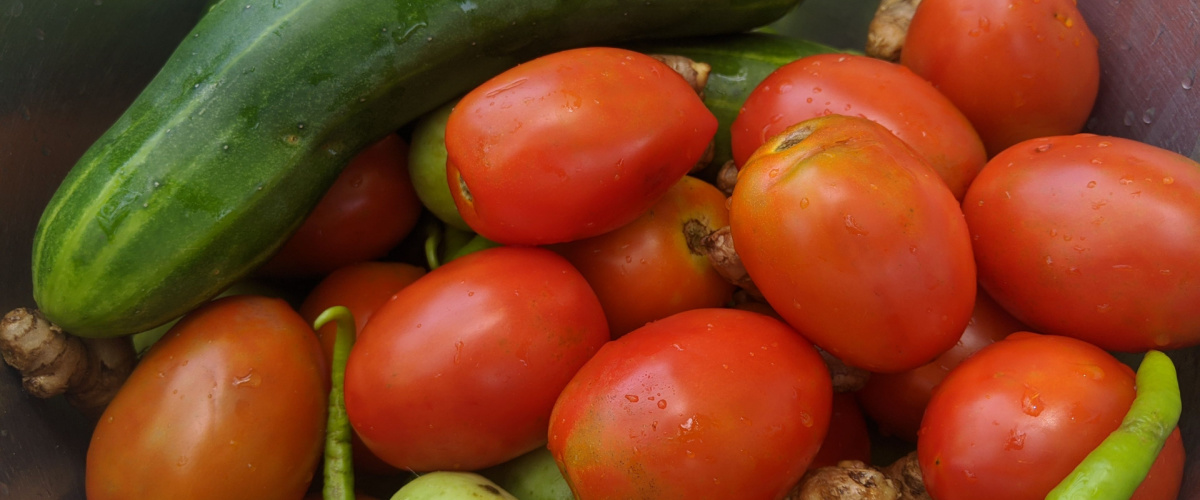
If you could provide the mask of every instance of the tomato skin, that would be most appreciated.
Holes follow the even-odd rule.
[[[465,222],[480,235],[503,244],[544,244],[570,241],[609,232],[636,219],[696,164],[716,132],[717,120],[683,78],[664,64],[644,54],[617,48],[593,47],[560,51],[525,63],[495,77],[467,94],[451,112],[446,131],[448,181],[456,205]]]
[[[808,119],[831,114],[843,114],[871,119],[883,125],[918,152],[948,185],[956,198],[961,199],[971,181],[986,162],[987,158],[982,141],[966,117],[943,95],[929,83],[904,66],[864,56],[832,53],[809,56],[784,65],[767,77],[751,92],[731,127],[732,152],[737,165],[744,165],[756,149],[789,126]]]
[[[881,125],[863,118],[832,115],[802,122],[790,130],[811,129],[811,135],[793,144],[787,131],[761,147],[741,171],[731,199],[730,224],[737,251],[758,288],[777,313],[811,341],[848,364],[875,372],[899,372],[921,366],[953,346],[969,321],[976,288],[974,266],[966,224],[956,200],[941,180],[912,150]]]
[[[826,466],[836,466],[838,462],[845,460],[855,460],[867,463],[871,463],[871,446],[869,430],[862,411],[853,394],[844,392],[833,394],[830,423],[828,430],[817,453],[809,465],[808,470]]]
[[[567,258],[588,280],[604,308],[613,338],[618,337],[650,322],[684,310],[722,306],[731,300],[734,286],[716,272],[706,256],[692,249],[702,237],[728,224],[728,211],[725,206],[726,198],[717,188],[695,177],[685,176],[650,209],[633,222],[603,235],[553,246],[552,250]]]
[[[749,500],[781,498],[801,476],[818,449],[829,424],[832,390],[827,368],[811,344],[784,323],[764,315],[735,309],[701,309],[686,311],[649,324],[605,345],[573,378],[556,403],[549,430],[549,447],[577,499],[624,499],[740,498]]]
[[[1178,498],[1183,479],[1186,459],[1186,453],[1179,428],[1177,426],[1167,438],[1161,451],[1148,472],[1146,477],[1131,496],[1131,500],[1174,500]]]
[[[980,283],[1006,310],[1040,332],[1081,338],[1107,350],[1136,352],[1151,349],[1170,349],[1200,344],[1200,261],[1195,258],[1200,242],[1200,164],[1175,153],[1127,139],[1082,134],[1029,140],[1013,147],[990,160],[962,203],[972,236]]]
[[[370,318],[350,354],[346,372],[346,408],[353,427],[373,453],[396,468],[418,471],[479,469],[504,462],[544,444],[549,417],[556,397],[574,373],[610,336],[600,304],[582,276],[565,259],[545,249],[532,247],[499,247],[468,254],[431,271],[398,292]]]
[[[881,432],[913,442],[917,442],[917,433],[926,407],[935,388],[955,366],[979,350],[1016,332],[1029,328],[1002,309],[985,291],[977,289],[975,305],[968,325],[955,345],[928,364],[908,371],[891,374],[872,374],[866,385],[855,394],[864,411],[877,423]]]
[[[406,167],[408,146],[398,134],[390,134],[355,156],[297,231],[258,272],[263,275],[279,277],[302,277],[323,276],[344,265],[383,257],[414,229],[422,209]]]
[[[413,282],[425,273],[424,269],[406,263],[366,261],[347,265],[332,272],[319,282],[305,298],[298,311],[308,324],[313,324],[321,313],[330,307],[343,306],[349,309],[355,320],[356,332],[361,332],[372,314],[398,291]],[[356,433],[352,434],[353,464],[355,468],[378,474],[391,474],[399,471],[369,452]],[[336,322],[331,322],[315,332],[322,346],[327,367],[332,365],[334,344],[336,339]]]
[[[87,497],[92,500],[146,498],[207,499],[294,499],[302,497],[309,486],[323,449],[328,387],[319,344],[309,325],[283,300],[241,294],[218,299],[188,314],[149,350],[99,420],[88,451],[86,478]]]
[[[1073,338],[1020,332],[980,350],[951,371],[935,391],[925,413],[917,443],[918,457],[927,490],[935,498],[1010,499],[1041,499],[1071,471],[1079,462],[1120,424],[1135,395],[1133,370],[1100,348]]]
[[[928,80],[953,102],[972,123],[992,157],[1015,143],[1038,137],[1078,133],[1082,130],[1095,102],[1099,87],[1098,41],[1079,12],[1075,0],[931,0],[920,4],[909,26],[900,62]]]

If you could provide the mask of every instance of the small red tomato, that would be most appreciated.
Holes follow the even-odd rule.
[[[699,251],[701,238],[729,224],[726,197],[715,187],[693,176],[685,176],[649,210],[633,222],[603,235],[553,246],[553,250],[567,258],[588,280],[604,308],[613,337],[618,337],[647,323],[685,310],[726,305],[732,296],[734,286],[717,273],[705,255]]]
[[[876,372],[900,372],[923,365],[954,345],[969,321],[976,289],[975,272],[967,227],[957,201],[936,174],[912,149],[881,125],[865,118],[831,115],[799,123],[762,146],[742,169],[731,199],[730,224],[737,252],[761,293],[779,315],[817,345],[848,364]]]
[[[862,408],[878,425],[883,433],[896,436],[911,442],[917,442],[917,434],[925,408],[934,390],[951,370],[968,357],[984,347],[1002,339],[1011,334],[1028,328],[1005,311],[982,290],[977,290],[975,305],[968,325],[957,343],[930,363],[908,371],[891,374],[873,373],[864,387],[855,393]]]
[[[406,167],[408,146],[397,134],[390,134],[354,157],[297,231],[259,271],[261,275],[286,277],[301,276],[308,277],[321,276],[347,264],[383,257],[405,237],[415,226],[422,207],[413,187]]]
[[[1082,130],[1095,102],[1099,87],[1099,66],[1098,43],[1079,11],[1074,0],[927,0],[920,3],[910,24],[901,55],[901,63],[928,80],[963,112],[974,126],[991,156],[1023,140],[1054,135],[1073,134]]]
[[[563,242],[602,234],[631,222],[651,206],[698,162],[716,132],[717,120],[683,78],[666,65],[645,54],[614,48],[595,47],[561,51],[524,63],[497,76],[468,93],[452,110],[446,128],[447,170],[451,193],[464,221],[481,236],[504,244],[541,244]]]
[[[328,388],[320,346],[310,326],[284,301],[247,294],[217,299],[188,314],[148,351],[100,418],[88,449],[86,476],[87,499],[114,500],[162,498],[188,499],[296,499],[305,495],[323,450]]]
[[[550,412],[559,393],[583,363],[610,337],[601,306],[584,278],[564,258],[545,249],[533,247],[498,247],[472,253],[447,263],[403,288],[373,314],[350,353],[345,378],[346,409],[352,426],[374,454],[395,467],[417,471],[474,470],[499,464],[545,444]]]
[[[916,151],[946,183],[959,200],[987,159],[982,141],[966,117],[943,95],[929,83],[904,66],[864,56],[845,54],[821,54],[802,58],[782,66],[767,77],[750,93],[731,128],[732,151],[737,164],[743,166],[756,149],[791,125],[816,117],[837,114],[867,118],[882,124]]]
[[[764,315],[735,309],[700,309],[683,312],[649,324],[605,345],[574,377],[558,399],[551,420],[548,446],[575,496],[582,499],[654,499],[733,498],[750,500],[782,498],[800,478],[819,448],[829,425],[832,389],[827,367],[811,344],[784,323]]]
[[[1014,146],[992,159],[970,189],[962,205],[972,237],[980,284],[1009,312],[1039,332],[1077,337],[1110,351],[1139,351],[1177,348],[1200,344],[1200,258],[1200,164],[1181,155],[1132,140],[1083,134],[1034,139]]]
[[[832,401],[832,408],[829,428],[819,450],[808,468],[810,470],[826,466],[836,466],[838,462],[845,460],[854,460],[871,463],[871,446],[869,430],[860,407],[852,393],[834,393]]]
[[[357,332],[361,332],[372,314],[397,292],[423,275],[425,270],[406,263],[369,261],[347,265],[332,272],[313,288],[300,306],[299,312],[308,324],[313,324],[321,313],[330,307],[343,306],[349,309],[354,318]],[[353,463],[355,468],[378,474],[390,474],[398,471],[369,452],[355,432],[352,436],[353,442]],[[336,322],[330,322],[316,332],[325,355],[326,365],[331,367],[337,326]]]
[[[917,444],[919,461],[926,487],[932,497],[1011,500],[1041,499],[1074,469],[1087,454],[1120,425],[1135,396],[1134,371],[1100,348],[1070,337],[1018,333],[980,350],[951,371],[934,393],[925,412]]]

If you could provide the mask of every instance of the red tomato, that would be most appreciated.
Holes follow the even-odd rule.
[[[188,499],[294,499],[302,497],[308,488],[323,450],[328,387],[322,368],[321,348],[309,325],[283,300],[247,295],[219,298],[188,314],[148,351],[99,420],[88,451],[86,477],[87,498],[94,500],[159,498]]]
[[[355,320],[357,332],[361,332],[371,315],[398,291],[422,276],[426,270],[409,264],[394,262],[362,262],[348,265],[332,272],[313,288],[300,306],[299,312],[308,324],[313,324],[321,313],[332,306],[343,306],[349,309]],[[353,436],[353,463],[355,468],[379,474],[391,474],[399,471],[369,452],[356,432]],[[316,331],[325,355],[326,367],[331,366],[337,326],[334,321]]]
[[[567,258],[588,280],[604,308],[613,337],[618,337],[651,321],[690,309],[722,306],[731,300],[734,286],[717,273],[706,256],[699,251],[701,238],[729,224],[725,196],[715,187],[695,177],[686,176],[649,210],[632,223],[603,235],[554,246],[553,250]]]
[[[752,156],[741,172],[731,199],[730,224],[736,249],[752,279],[777,313],[814,343],[850,365],[876,372],[900,372],[923,365],[954,345],[969,321],[976,288],[975,273],[967,228],[956,199],[927,164],[883,126],[863,118],[833,115],[802,122],[769,141]]]
[[[602,234],[633,221],[691,169],[701,157],[715,133],[718,121],[684,79],[664,64],[647,55],[622,49],[596,47],[568,50],[541,57],[500,74],[467,94],[451,112],[446,130],[448,180],[454,200],[466,223],[483,237],[505,244],[542,244],[568,241]]]
[[[303,224],[259,271],[264,276],[321,276],[347,264],[383,257],[414,229],[422,208],[407,171],[408,146],[397,134],[391,134],[361,152],[351,161]]]
[[[917,444],[919,460],[926,487],[933,498],[1002,499],[1006,500],[1041,499],[1074,469],[1085,456],[1119,426],[1135,395],[1133,370],[1099,348],[1085,342],[1067,337],[1018,333],[980,350],[951,371],[934,393],[925,413]]]
[[[917,442],[917,434],[925,408],[935,388],[949,372],[966,358],[984,347],[1002,339],[1011,334],[1028,328],[1005,311],[982,290],[977,290],[976,301],[969,323],[956,345],[927,364],[909,371],[892,374],[872,374],[865,386],[855,394],[863,409],[878,425],[881,432],[913,442]]]
[[[980,283],[1005,309],[1040,332],[1077,337],[1112,351],[1138,351],[1176,348],[1200,344],[1200,263],[1195,250],[1200,247],[1200,164],[1175,153],[1131,140],[1082,134],[1031,140],[1010,148],[989,162],[962,203],[972,236]]]
[[[565,259],[545,249],[530,247],[497,247],[473,253],[447,263],[405,287],[372,315],[350,354],[345,379],[346,407],[351,425],[375,454],[396,468],[419,471],[479,469],[504,462],[544,444],[550,412],[558,394],[574,374],[610,336],[603,311],[586,281]]]
[[[810,470],[826,466],[835,466],[839,462],[845,460],[856,460],[866,463],[871,463],[871,447],[869,431],[860,407],[852,393],[834,393],[832,401],[832,408],[829,429],[817,453],[808,468]]]
[[[928,80],[954,103],[973,124],[991,156],[1018,142],[1037,137],[1078,133],[1082,130],[1095,102],[1099,86],[1098,43],[1077,8],[1075,0],[926,0],[919,5],[909,27],[901,55],[901,63]]]
[[[802,58],[782,66],[767,77],[751,92],[731,127],[732,152],[737,165],[744,165],[755,150],[789,126],[808,119],[831,114],[851,115],[874,120],[886,127],[920,154],[947,184],[956,198],[961,199],[969,184],[987,160],[983,144],[967,118],[938,90],[904,66],[864,56],[845,54],[821,54]]]
[[[549,430],[549,447],[575,496],[582,499],[656,499],[733,498],[748,500],[782,498],[799,479],[817,451],[829,425],[832,389],[827,367],[811,344],[782,322],[761,314],[731,309],[697,309],[653,322],[605,345],[573,378],[556,403]]]

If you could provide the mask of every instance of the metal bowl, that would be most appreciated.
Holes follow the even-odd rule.
[[[199,17],[205,0],[0,0],[0,188],[0,311],[33,305],[29,264],[32,236],[41,211],[62,178],[84,151],[114,121],[155,73]],[[1087,127],[1088,132],[1134,138],[1200,160],[1200,89],[1193,90],[1200,66],[1200,0],[1159,0],[1155,2],[1093,0],[1079,5],[1101,44],[1102,81],[1097,105]],[[25,395],[16,372],[0,362],[0,499],[84,498],[83,471],[91,424],[60,399],[40,400]],[[862,48],[867,24],[878,0],[809,0],[775,26],[782,31],[846,48]],[[1185,401],[1182,431],[1189,458],[1180,499],[1200,499],[1200,395],[1200,347],[1170,352],[1178,367]],[[1123,360],[1136,364],[1137,356],[1122,356]]]

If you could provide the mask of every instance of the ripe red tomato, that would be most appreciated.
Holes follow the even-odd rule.
[[[926,0],[919,5],[909,27],[901,55],[901,63],[928,80],[954,103],[973,124],[991,157],[1017,142],[1038,137],[1076,133],[1082,130],[1095,102],[1099,86],[1098,42],[1078,10],[1075,0]]]
[[[701,238],[729,224],[725,196],[715,187],[693,176],[686,176],[677,183],[649,210],[633,222],[603,235],[553,246],[553,250],[567,258],[588,280],[604,308],[613,338],[618,337],[650,322],[689,309],[723,306],[731,300],[734,286],[716,272],[706,256],[699,251]]]
[[[900,372],[923,365],[954,345],[969,321],[976,288],[975,273],[968,231],[957,201],[928,165],[883,126],[865,118],[831,115],[799,123],[763,145],[743,168],[731,199],[730,224],[736,249],[754,282],[776,312],[811,341],[848,364],[876,372]]]
[[[1090,451],[1119,426],[1135,395],[1133,370],[1096,346],[1068,337],[1019,333],[982,349],[951,371],[934,393],[924,415],[917,445],[919,460],[926,487],[933,498],[956,498],[1021,500],[1044,498]]]
[[[328,386],[319,344],[310,326],[283,300],[245,294],[217,299],[188,314],[149,350],[101,417],[88,450],[86,476],[87,498],[94,500],[148,498],[201,499],[296,499],[305,495],[323,450]]]
[[[542,244],[568,241],[602,234],[631,222],[647,209],[696,164],[716,132],[717,120],[683,78],[664,64],[647,55],[622,49],[596,47],[568,50],[544,56],[500,74],[467,94],[452,111],[446,128],[448,182],[456,205],[467,224],[483,237],[505,244]]]
[[[370,261],[350,264],[332,272],[311,290],[300,306],[299,313],[309,325],[313,324],[321,313],[332,306],[343,306],[349,309],[354,318],[357,332],[361,332],[374,312],[397,292],[417,279],[425,273],[424,269],[406,263]],[[353,462],[354,468],[378,474],[391,474],[399,471],[369,452],[355,432],[352,436]],[[330,322],[316,332],[324,353],[327,367],[332,365],[334,345],[336,338],[336,322]]]
[[[992,159],[968,192],[963,207],[972,236],[980,283],[1005,309],[1040,332],[1078,337],[1108,350],[1127,351],[1176,348],[1200,344],[1200,260],[1195,257],[1200,244],[1200,164],[1181,155],[1131,140],[1083,134],[1036,139],[1016,145]]]
[[[371,316],[350,354],[345,379],[346,407],[350,422],[371,451],[394,467],[418,471],[479,469],[504,462],[544,444],[549,417],[555,399],[574,373],[610,336],[601,306],[584,278],[565,259],[545,249],[533,247],[499,247],[472,253],[447,263],[405,287]]]
[[[855,393],[862,408],[877,424],[882,433],[899,437],[910,442],[916,442],[921,420],[932,393],[950,371],[968,357],[982,348],[1028,327],[1014,318],[982,290],[977,290],[975,305],[968,325],[955,345],[928,364],[908,371],[891,374],[872,374],[865,386]]]
[[[845,460],[855,460],[867,463],[871,463],[871,448],[870,435],[867,424],[859,405],[852,393],[843,392],[833,394],[830,425],[818,451],[808,468],[810,470],[826,466],[836,466],[838,462]]]
[[[731,127],[732,152],[737,165],[744,165],[755,150],[789,126],[811,118],[833,114],[843,114],[871,119],[883,125],[919,153],[946,183],[956,198],[960,199],[975,176],[987,160],[983,144],[969,121],[949,100],[930,84],[904,66],[864,56],[845,54],[820,54],[802,58],[782,66],[767,77],[751,92]]]
[[[607,344],[577,372],[556,403],[549,428],[549,448],[576,497],[586,499],[656,499],[733,498],[749,500],[782,498],[801,476],[816,453],[829,424],[832,389],[827,367],[811,344],[784,323],[764,315],[735,309],[700,309],[683,312],[649,324]]]
[[[413,187],[406,167],[408,146],[397,134],[390,134],[354,157],[301,226],[266,264],[260,268],[259,274],[271,276],[321,276],[347,264],[383,257],[405,237],[415,226],[422,207]]]

